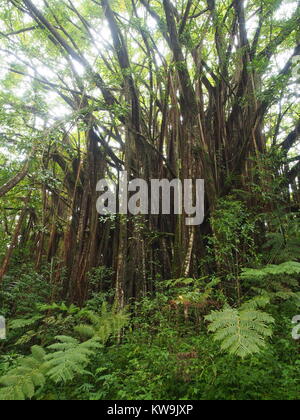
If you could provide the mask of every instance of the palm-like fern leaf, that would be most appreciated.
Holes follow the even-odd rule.
[[[270,326],[275,320],[268,314],[258,310],[251,309],[248,307],[242,308],[239,310],[231,308],[227,308],[222,311],[215,311],[205,318],[211,323],[209,326],[209,331],[214,333],[214,339],[221,342],[221,348],[231,354],[239,356],[243,358],[251,354],[258,353],[266,344],[266,339],[272,335],[272,330]]]
[[[263,279],[267,277],[284,275],[299,276],[300,274],[300,263],[294,261],[290,261],[277,265],[268,265],[260,269],[251,269],[247,268],[243,269],[242,278],[255,279]]]
[[[48,378],[56,383],[72,381],[77,374],[87,374],[91,373],[86,370],[94,355],[112,335],[119,333],[121,329],[127,323],[128,317],[125,313],[115,313],[108,311],[105,305],[100,316],[91,311],[83,310],[77,313],[90,321],[90,325],[84,325],[78,326],[76,330],[83,337],[89,337],[87,341],[82,342],[70,336],[56,336],[57,342],[46,349],[50,350],[47,355],[43,348],[36,346],[32,347],[32,355],[21,360],[16,368],[9,371],[6,376],[0,377],[0,400],[22,400],[34,398],[38,387],[43,387]],[[20,328],[24,326],[24,323],[16,323],[15,328]]]
[[[127,324],[128,320],[128,315],[123,311],[116,313],[109,311],[105,302],[102,307],[101,314],[100,316],[92,311],[86,311],[85,316],[91,324],[81,324],[75,327],[75,331],[83,337],[89,338],[93,338],[100,340],[104,345],[110,337],[119,334],[120,330]]]
[[[40,346],[35,346],[31,348],[32,355],[21,360],[20,364],[17,368],[13,369],[5,376],[0,379],[0,384],[3,386],[0,390],[0,400],[22,400],[31,399],[35,394],[36,388],[45,386],[45,378],[42,367],[44,362],[45,352]]]
[[[85,374],[89,373],[85,369],[90,362],[91,357],[96,349],[98,349],[103,346],[96,340],[94,339],[81,343],[76,339],[68,336],[57,336],[56,338],[59,342],[47,347],[51,350],[55,350],[55,352],[51,353],[46,356],[46,364],[47,374],[55,383],[71,381],[78,374]]]

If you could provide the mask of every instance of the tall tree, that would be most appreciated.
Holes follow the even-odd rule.
[[[6,88],[0,102],[5,104],[1,118],[1,136],[9,150],[12,125],[18,151],[25,149],[29,137],[34,148],[36,164],[30,172],[30,180],[43,203],[37,219],[44,228],[30,238],[36,245],[35,259],[38,267],[43,259],[63,258],[57,267],[58,278],[64,265],[67,270],[63,293],[74,301],[83,302],[88,292],[88,272],[94,267],[105,265],[114,268],[117,303],[122,307],[131,296],[138,296],[153,289],[153,281],[158,277],[199,275],[197,260],[204,252],[203,236],[213,229],[209,220],[219,198],[241,187],[246,189],[252,180],[254,163],[271,148],[287,155],[299,139],[299,105],[289,106],[297,97],[294,87],[298,82],[294,63],[300,52],[298,33],[300,20],[299,3],[291,1],[289,15],[282,12],[287,1],[250,0],[219,1],[167,0],[59,0],[6,0],[1,25],[2,46],[0,50],[3,63],[0,82]],[[202,227],[186,227],[182,216],[143,216],[100,220],[96,210],[96,182],[105,176],[118,180],[122,170],[146,180],[164,178],[204,178],[206,183],[206,219]],[[299,159],[295,158],[292,165],[285,165],[287,182],[284,194],[291,188],[299,196]],[[27,163],[23,170],[5,182],[0,191],[7,192],[24,180],[29,170]],[[14,124],[7,125],[14,114],[18,114]],[[13,249],[17,239],[12,235]]]

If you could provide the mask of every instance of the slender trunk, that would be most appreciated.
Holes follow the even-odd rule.
[[[28,210],[27,206],[30,200],[30,195],[32,194],[29,194],[29,195],[25,201],[24,206],[21,213],[14,232],[11,242],[8,248],[1,267],[0,272],[0,287],[1,285],[4,277],[8,270],[13,252],[16,247],[18,243],[19,237],[23,224],[25,218],[27,214]]]

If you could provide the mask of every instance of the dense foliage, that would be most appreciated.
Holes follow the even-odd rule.
[[[7,320],[7,340],[0,339],[0,400],[123,400],[127,399],[254,400],[298,400],[300,395],[299,323],[300,305],[300,159],[299,154],[300,2],[287,0],[0,0],[0,314]],[[205,179],[205,217],[202,226],[186,226],[184,215],[98,215],[96,183],[104,177],[120,185],[120,173],[125,170],[131,179]]]

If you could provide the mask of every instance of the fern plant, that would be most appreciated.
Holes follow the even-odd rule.
[[[37,388],[42,388],[45,384],[46,380],[45,375],[45,368],[44,363],[46,354],[43,348],[34,345],[31,350],[32,355],[20,360],[18,367],[13,369],[6,375],[0,378],[0,384],[3,386],[0,389],[0,400],[22,400],[31,399],[35,394]]]
[[[266,344],[266,339],[272,335],[272,330],[271,326],[275,321],[271,315],[253,308],[250,304],[244,305],[239,309],[227,308],[221,311],[215,311],[206,317],[206,320],[210,322],[208,329],[210,332],[214,333],[214,341],[221,341],[221,349],[231,354],[244,358],[249,355],[260,352]]]
[[[92,311],[85,311],[84,316],[88,321],[90,323],[81,324],[75,327],[75,331],[82,337],[87,338],[94,338],[98,340],[104,344],[112,336],[116,336],[128,322],[128,315],[123,311],[116,313],[109,311],[106,303],[103,303],[100,317]]]
[[[117,313],[108,310],[105,304],[102,308],[102,314],[99,315],[91,311],[81,310],[79,313],[76,309],[75,313],[90,322],[87,324],[82,324],[75,328],[75,333],[80,334],[81,340],[71,336],[61,335],[54,338],[58,341],[45,349],[38,346],[33,346],[31,350],[31,355],[20,360],[19,365],[0,378],[0,400],[22,400],[31,399],[35,396],[38,389],[43,387],[49,380],[55,383],[64,383],[72,381],[78,375],[90,374],[87,368],[97,351],[99,351],[112,335],[117,335],[127,322],[129,318],[125,312]],[[29,320],[24,323],[25,325],[18,321],[14,326],[16,328],[21,328],[33,321]],[[70,308],[64,307],[63,310],[67,312],[74,312],[74,307]]]
[[[56,337],[58,342],[48,347],[48,349],[55,350],[55,352],[48,354],[45,358],[46,362],[44,366],[47,372],[47,376],[56,383],[72,381],[77,374],[88,374],[89,372],[85,370],[89,363],[94,353],[94,351],[102,347],[102,346],[97,339],[93,339],[80,343],[77,339],[67,336],[60,336]]]
[[[280,227],[276,229],[278,231],[272,232],[267,234],[267,241],[264,247],[266,249],[269,261],[273,263],[281,263],[287,261],[298,261],[300,253],[300,234],[299,219],[297,214],[292,213],[284,219],[284,223],[280,225]]]
[[[294,261],[290,261],[277,265],[268,265],[260,269],[251,269],[247,268],[243,269],[242,277],[246,278],[255,279],[261,279],[265,278],[269,276],[280,276],[284,275],[299,276],[300,274],[300,263]]]
[[[251,269],[247,268],[243,269],[241,276],[244,282],[248,281],[253,290],[261,295],[268,294],[272,298],[290,299],[291,298],[299,299],[299,293],[300,263],[294,261],[290,261],[277,265],[268,265],[260,269]]]

